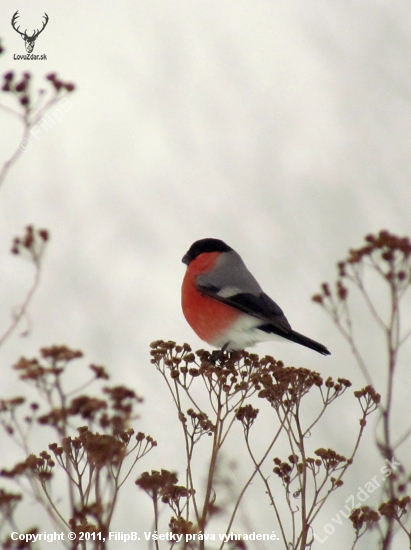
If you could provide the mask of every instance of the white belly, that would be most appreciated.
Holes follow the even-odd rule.
[[[222,348],[228,342],[227,350],[240,350],[251,347],[260,342],[274,340],[280,340],[285,341],[282,337],[262,331],[256,328],[259,325],[261,325],[261,320],[249,315],[242,315],[232,326],[232,327],[221,336],[211,343],[212,345],[218,348]]]

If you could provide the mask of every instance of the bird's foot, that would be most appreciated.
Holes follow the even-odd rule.
[[[217,363],[218,360],[221,363],[219,364],[224,364],[227,358],[229,352],[226,352],[227,348],[229,343],[227,342],[216,354],[215,358]]]

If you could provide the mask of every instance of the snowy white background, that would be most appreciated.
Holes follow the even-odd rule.
[[[325,375],[350,377],[357,389],[365,383],[344,342],[319,307],[309,301],[323,280],[334,280],[336,262],[345,257],[348,248],[362,245],[364,235],[385,228],[402,235],[410,233],[411,111],[411,5],[404,0],[311,0],[246,1],[184,0],[121,1],[114,3],[78,0],[63,3],[2,0],[0,7],[0,34],[7,52],[0,58],[1,70],[32,71],[35,89],[44,86],[43,75],[53,71],[78,86],[70,98],[74,106],[50,132],[43,131],[10,172],[0,192],[0,327],[7,327],[12,308],[20,302],[32,278],[31,266],[7,253],[12,239],[29,223],[48,228],[52,235],[44,264],[41,285],[30,308],[33,332],[23,340],[16,333],[1,349],[2,397],[24,391],[10,367],[20,355],[33,356],[41,346],[59,342],[84,351],[87,361],[106,365],[115,382],[133,387],[145,399],[138,428],[156,437],[160,446],[139,465],[138,471],[164,467],[182,472],[179,432],[170,397],[149,359],[149,342],[159,338],[190,342],[195,349],[203,346],[187,325],[180,310],[180,286],[185,267],[180,260],[193,241],[206,237],[220,237],[238,251],[265,289],[284,310],[293,327],[330,347],[333,356],[325,358],[297,345],[263,344],[256,351],[284,359],[286,364],[316,369]],[[372,432],[343,491],[319,522],[319,531],[342,506],[346,498],[380,471],[381,460],[372,449]],[[50,16],[49,24],[36,43],[34,53],[47,53],[47,61],[13,61],[13,54],[25,54],[23,42],[9,23],[16,9],[29,29],[37,27],[44,11]],[[331,415],[324,424],[324,445],[349,453],[350,427],[356,420],[348,398],[337,423]],[[131,490],[117,513],[115,529],[130,530],[130,505],[135,510],[134,530],[151,530],[148,498]],[[358,328],[378,381],[383,382],[381,334],[366,320]],[[0,110],[0,162],[4,162],[18,146],[21,129],[17,120]],[[250,522],[269,532],[277,527],[265,501],[247,503]],[[334,549],[348,548],[352,533],[347,521],[330,540]],[[409,376],[402,371],[398,383],[397,402],[406,399]],[[11,465],[18,455],[2,449],[2,465]],[[402,362],[410,358],[409,345]]]

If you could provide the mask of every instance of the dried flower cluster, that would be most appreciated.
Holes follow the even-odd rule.
[[[322,284],[321,293],[314,295],[313,300],[321,305],[330,316],[341,333],[347,341],[369,385],[354,394],[360,401],[363,411],[378,405],[381,419],[380,428],[377,437],[376,446],[384,460],[392,460],[397,454],[397,448],[409,438],[411,432],[407,429],[400,435],[394,435],[398,443],[394,444],[393,429],[399,430],[392,419],[396,401],[393,394],[395,374],[398,367],[398,358],[402,347],[411,335],[411,326],[408,321],[401,318],[401,306],[405,296],[411,285],[411,240],[406,237],[400,237],[384,230],[375,235],[365,236],[365,243],[362,247],[350,250],[347,259],[337,264],[338,274],[334,289],[327,283]],[[351,517],[356,533],[356,541],[368,530],[378,525],[382,550],[391,550],[396,529],[399,525],[411,541],[411,535],[409,497],[403,494],[411,489],[411,466],[405,467],[403,458],[399,467],[385,478],[382,497],[383,502],[376,511],[367,506],[354,511]],[[370,368],[354,335],[354,323],[351,311],[353,290],[359,292],[382,334],[387,346],[386,384],[384,390],[384,399],[375,391],[373,377],[376,370],[374,365]],[[384,284],[378,290],[380,299],[384,296],[389,305],[388,314],[383,315],[378,309],[373,296],[373,286],[368,276],[375,273]],[[386,289],[386,295],[382,296],[381,289]],[[362,418],[360,422],[365,425],[366,419]]]
[[[16,328],[23,317],[27,316],[27,312],[29,304],[39,284],[40,279],[41,265],[42,259],[44,255],[46,245],[49,240],[49,232],[45,229],[35,229],[32,225],[28,225],[25,230],[25,234],[21,237],[15,237],[12,244],[11,253],[22,257],[29,260],[35,268],[34,280],[22,304],[16,307],[10,325],[0,337],[0,346],[3,344]],[[27,328],[23,335],[27,335],[29,331]]]
[[[336,290],[333,294],[328,283],[323,283],[321,293],[314,296],[312,300],[323,305],[332,312],[336,304],[335,300],[345,301],[348,296],[348,289],[344,281],[349,281],[358,287],[364,286],[364,268],[370,267],[382,276],[398,294],[404,292],[411,283],[411,241],[406,237],[398,237],[384,230],[377,235],[367,235],[365,239],[367,244],[357,249],[351,249],[347,259],[338,263],[338,269],[339,277],[336,283]]]
[[[169,524],[171,531],[179,534],[182,531],[173,531],[173,528],[181,529],[182,520],[184,523],[183,513],[187,506],[187,499],[191,497],[194,492],[185,487],[177,485],[178,479],[176,474],[163,469],[160,471],[144,472],[136,481],[136,485],[145,491],[153,501],[155,508],[159,499],[163,503],[168,504],[172,511],[176,517],[172,517]]]
[[[67,95],[75,91],[75,85],[71,82],[67,82],[58,77],[56,73],[50,73],[44,77],[49,85],[47,89],[43,89],[33,90],[32,80],[32,73],[25,71],[20,77],[14,71],[10,70],[3,74],[3,82],[0,87],[0,89],[5,95],[5,104],[0,103],[0,108],[17,118],[23,123],[23,130],[21,138],[16,144],[14,152],[9,159],[5,162],[0,170],[0,188],[9,170],[16,162],[23,152],[31,148],[31,131],[42,119],[51,107]],[[17,100],[17,108],[12,107],[14,100]],[[12,98],[11,102],[8,98]]]
[[[353,525],[357,538],[359,538],[363,534],[369,529],[375,526],[379,521],[380,515],[369,507],[367,506],[362,506],[362,507],[354,509],[350,515],[350,519]]]
[[[260,476],[281,529],[282,538],[289,549],[305,548],[309,541],[310,527],[330,493],[342,486],[342,477],[352,463],[368,417],[378,407],[379,395],[370,387],[355,393],[360,405],[360,424],[351,455],[347,458],[333,450],[320,447],[314,451],[316,458],[309,457],[307,446],[314,427],[329,406],[351,386],[351,381],[341,377],[335,381],[329,376],[325,381],[319,373],[303,368],[288,367],[268,355],[262,358],[245,351],[229,353],[198,351],[194,353],[188,344],[179,345],[159,340],[151,344],[152,362],[163,377],[171,393],[182,429],[186,448],[186,485],[180,488],[184,497],[184,515],[175,515],[169,520],[169,527],[176,532],[204,533],[215,514],[231,513],[227,533],[231,530],[241,499],[255,476]],[[243,428],[245,447],[254,465],[254,470],[237,496],[230,512],[222,490],[218,491],[219,458],[230,431],[235,425],[235,420],[239,421]],[[283,433],[291,446],[291,453],[286,460],[274,457],[274,472],[281,481],[294,526],[292,533],[288,532],[287,523],[279,514],[278,491],[265,468],[265,461]],[[252,449],[250,434],[260,412],[253,403],[256,398],[265,401],[278,419],[265,424],[275,428],[266,434],[268,445],[262,457],[257,458]],[[167,492],[171,477],[174,484],[178,478],[163,471],[145,475],[136,482],[149,493],[154,503],[155,527],[159,529],[157,504],[163,489]],[[200,492],[194,481],[195,457],[196,446],[201,437],[206,434],[211,437],[208,476],[204,490]],[[318,409],[308,422],[303,412],[306,395],[315,391]],[[208,406],[200,405],[196,400],[199,386],[208,400]],[[300,529],[296,529],[295,497],[300,500]],[[201,539],[192,548],[207,548]],[[180,514],[183,507],[177,508]]]
[[[351,386],[351,382],[341,377],[335,382],[329,377],[325,382],[319,374],[304,368],[285,367],[282,361],[278,361],[269,355],[260,359],[257,355],[243,351],[226,354],[223,361],[218,360],[218,352],[211,352],[200,350],[193,354],[190,346],[186,344],[179,346],[172,342],[156,341],[151,344],[152,362],[164,376],[168,370],[170,377],[186,390],[189,390],[195,378],[200,377],[213,397],[222,394],[227,404],[236,396],[242,399],[256,393],[261,398],[266,400],[275,408],[287,408],[291,411],[298,405],[303,397],[315,386],[320,388],[324,403],[329,403]]]
[[[29,112],[34,102],[30,88],[31,80],[32,76],[30,72],[23,72],[21,77],[17,77],[14,71],[8,71],[3,76],[3,83],[1,89],[3,92],[7,92],[15,96],[20,104],[25,108],[26,113]],[[69,82],[65,82],[57,77],[56,73],[51,73],[45,76],[47,81],[51,83],[55,95],[65,91],[69,93],[75,91],[75,85]],[[44,94],[44,90],[39,90],[40,95]]]
[[[129,476],[136,463],[157,444],[153,439],[141,432],[135,433],[130,424],[137,418],[135,408],[143,401],[134,391],[123,386],[108,386],[101,389],[98,397],[72,390],[68,393],[65,389],[65,380],[74,367],[74,363],[83,356],[81,351],[62,346],[53,346],[40,349],[40,358],[21,358],[14,367],[20,375],[20,379],[36,388],[41,401],[27,404],[25,398],[19,397],[0,401],[0,424],[9,436],[25,449],[29,449],[31,432],[37,427],[46,426],[53,428],[58,441],[49,444],[49,450],[37,454],[30,453],[23,461],[8,469],[4,468],[0,471],[0,476],[14,481],[22,490],[34,496],[44,507],[54,523],[61,531],[90,532],[106,533],[109,529],[119,490]],[[0,496],[0,513],[6,525],[10,523],[21,495],[3,492]],[[51,500],[51,491],[57,470],[65,474],[68,482],[68,497],[59,504]],[[97,381],[106,381],[109,377],[103,366],[89,365],[92,375],[86,383],[81,386],[82,390]],[[7,537],[3,544],[12,544]],[[60,481],[56,482],[55,491],[60,485]],[[80,421],[88,425],[78,426]]]
[[[46,75],[46,79],[51,83],[55,91],[58,92],[66,90],[68,92],[73,92],[75,89],[75,84],[74,84],[70,82],[66,82],[57,77],[57,73],[48,73],[50,74]]]
[[[12,70],[3,75],[3,84],[1,90],[4,92],[10,92],[16,96],[20,104],[24,106],[28,109],[30,101],[29,88],[31,78],[31,74],[28,72],[23,72],[21,79],[17,83],[15,80],[15,74]]]

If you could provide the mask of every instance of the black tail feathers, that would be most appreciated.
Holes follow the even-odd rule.
[[[285,332],[272,324],[264,324],[257,327],[261,330],[268,333],[276,334],[284,338],[309,348],[323,355],[331,355],[328,349],[323,345],[293,330],[288,331],[290,332]]]
[[[295,331],[291,330],[288,334],[284,335],[285,338],[309,348],[314,350],[321,354],[325,355],[329,355],[331,354],[327,348],[323,345]]]

